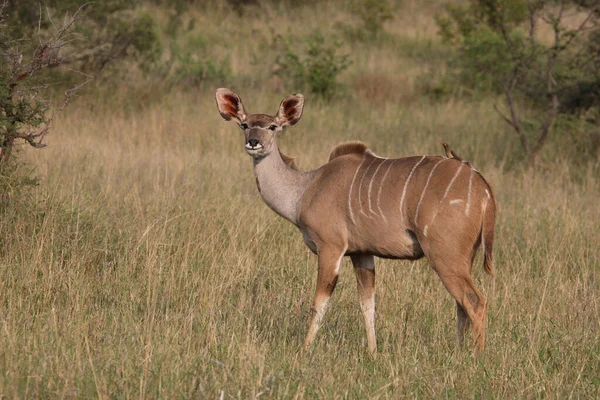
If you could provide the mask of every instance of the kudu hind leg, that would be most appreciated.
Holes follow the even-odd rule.
[[[357,281],[357,285],[360,305],[364,319],[367,337],[368,349],[371,354],[377,353],[375,327],[375,270],[374,257],[371,255],[353,255],[351,257]]]
[[[471,326],[477,350],[480,354],[483,350],[485,341],[485,330],[487,301],[481,292],[475,285],[471,277],[468,273],[469,269],[467,267],[458,271],[454,270],[439,269],[437,265],[436,271],[447,289],[456,300],[457,304],[457,321],[458,341],[462,342],[466,329]]]
[[[456,301],[457,326],[458,342],[462,343],[466,330],[471,326],[477,352],[482,353],[485,342],[485,315],[487,306],[487,302],[480,290],[476,287],[470,274],[471,267],[465,264],[463,267],[457,267],[446,261],[440,261],[432,263],[435,270],[450,293]]]
[[[471,324],[470,318],[465,310],[462,306],[460,302],[456,301],[457,321],[457,331],[458,341],[461,346],[464,344],[464,336],[466,332],[469,328]]]
[[[345,253],[345,249],[325,248],[318,250],[318,265],[317,286],[311,310],[312,315],[307,335],[304,344],[304,349],[311,345],[315,338],[323,317],[328,307],[328,303],[337,283],[341,261]]]

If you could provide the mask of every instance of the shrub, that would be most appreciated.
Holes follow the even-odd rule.
[[[505,111],[496,106],[497,111],[514,130],[526,158],[532,164],[545,143],[556,119],[560,113],[595,115],[592,122],[600,126],[600,97],[597,90],[600,85],[599,65],[600,31],[600,9],[595,2],[542,0],[534,2],[523,0],[471,0],[468,6],[447,5],[444,14],[437,17],[437,22],[442,39],[458,48],[459,54],[450,65],[459,71],[458,75],[462,83],[477,90],[492,90],[504,95]],[[541,23],[546,25],[552,30],[552,41],[549,45],[542,41],[537,33]],[[566,15],[578,12],[581,17],[579,25],[573,27],[564,22]],[[534,119],[525,120],[532,108],[534,112]]]
[[[74,41],[64,48],[62,56],[65,62],[75,66],[79,69],[95,74],[107,67],[114,66],[110,74],[123,70],[119,64],[125,61],[134,61],[147,70],[146,64],[156,61],[162,52],[162,47],[159,39],[157,23],[150,15],[133,12],[142,4],[142,0],[109,0],[98,2],[90,2],[86,0],[45,0],[42,8],[38,0],[8,1],[5,11],[8,23],[12,27],[14,37],[30,37],[38,33],[51,34],[53,27],[50,19],[58,20],[62,16],[81,7],[85,9],[85,24],[79,24],[73,27],[73,31],[79,35],[82,40]]]
[[[298,47],[280,38],[283,43],[284,53],[276,58],[277,74],[292,81],[295,87],[299,89],[305,89],[314,94],[327,98],[333,96],[339,89],[340,85],[338,81],[339,74],[348,68],[350,62],[348,54],[339,54],[339,49],[342,44],[338,41],[328,42],[322,34],[315,33],[304,38],[305,46],[298,51]]]
[[[176,84],[180,84],[186,87],[194,86],[197,87],[207,82],[216,84],[216,86],[223,86],[232,79],[232,73],[229,56],[218,62],[211,60],[200,59],[196,56],[189,53],[177,56],[178,64],[175,70],[173,81]]]
[[[8,3],[0,3],[0,186],[0,192],[5,193],[13,192],[16,186],[31,184],[30,172],[15,159],[15,147],[19,141],[27,143],[35,148],[44,147],[43,139],[49,131],[51,123],[66,106],[81,86],[89,81],[89,79],[65,92],[65,97],[62,104],[57,105],[53,115],[48,114],[50,107],[49,94],[44,95],[44,89],[48,89],[52,82],[48,74],[49,70],[63,65],[65,61],[61,51],[74,40],[73,31],[76,23],[81,15],[81,9],[71,17],[66,18],[63,26],[56,29],[52,35],[46,35],[40,30],[12,29],[5,14]]]
[[[387,21],[393,18],[393,10],[387,0],[357,0],[352,8],[352,12],[361,19],[363,30],[367,33],[367,37],[372,39],[380,36],[383,31],[383,24]]]

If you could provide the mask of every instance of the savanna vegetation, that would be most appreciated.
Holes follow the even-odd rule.
[[[482,0],[467,2],[400,0],[307,1],[110,1],[88,4],[81,0],[15,1],[3,1],[0,36],[0,398],[591,398],[600,397],[600,154],[598,5],[593,1]],[[316,277],[316,257],[305,247],[297,230],[270,210],[259,197],[240,130],[222,120],[215,106],[214,91],[227,86],[240,94],[249,112],[274,114],[283,96],[301,91],[307,99],[302,120],[277,139],[282,151],[296,157],[301,170],[323,165],[336,143],[362,139],[381,157],[442,154],[442,140],[481,171],[494,187],[499,207],[495,248],[495,278],[485,274],[478,256],[473,273],[489,302],[486,350],[480,357],[456,346],[455,303],[426,261],[377,261],[377,359],[368,353],[351,263],[344,260],[340,280],[314,347],[300,353],[309,318]]]

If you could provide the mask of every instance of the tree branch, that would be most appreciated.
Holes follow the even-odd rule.
[[[74,97],[76,97],[77,91],[94,79],[94,77],[79,71],[68,69],[72,72],[80,74],[88,78],[83,82],[76,85],[65,91],[65,98],[59,107],[45,123],[43,128],[35,132],[21,133],[18,134],[14,137],[27,141],[33,148],[42,148],[47,146],[42,141],[48,132],[52,123],[65,108]]]
[[[545,120],[540,129],[540,135],[538,139],[536,144],[531,152],[530,159],[532,164],[533,163],[538,153],[541,149],[545,143],[549,133],[550,128],[558,113],[559,105],[558,97],[555,93],[552,96],[552,103],[548,113]]]
[[[529,148],[528,143],[518,116],[516,110],[516,108],[512,94],[512,89],[506,86],[506,84],[501,84],[502,87],[505,94],[505,98],[509,109],[510,114],[510,118],[506,117],[499,109],[495,104],[494,107],[495,109],[504,120],[512,126],[516,134],[519,139],[524,152],[527,155],[529,155]]]

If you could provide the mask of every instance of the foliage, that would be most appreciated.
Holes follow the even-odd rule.
[[[357,0],[352,7],[352,12],[361,19],[363,28],[369,38],[373,39],[379,37],[384,30],[383,25],[385,22],[393,18],[393,11],[391,6],[387,0]]]
[[[50,95],[46,92],[44,97],[44,89],[48,89],[53,83],[47,74],[50,69],[62,66],[65,62],[62,51],[75,40],[74,28],[81,15],[82,8],[71,16],[65,18],[63,25],[55,29],[53,35],[47,35],[41,30],[12,29],[4,14],[8,3],[0,4],[0,174],[5,178],[18,176],[18,165],[13,158],[15,147],[19,141],[23,141],[36,148],[45,147],[43,140],[56,116],[63,110],[81,86],[90,79],[66,91],[63,102],[56,106],[53,114],[49,115],[50,104],[49,99]],[[21,33],[26,36],[14,36]],[[27,178],[21,182],[27,183]]]
[[[147,64],[156,62],[162,51],[156,20],[147,14],[133,12],[142,4],[142,0],[110,0],[99,2],[91,2],[84,0],[47,0],[42,8],[38,0],[10,0],[7,7],[9,24],[16,27],[19,36],[30,37],[37,29],[42,32],[51,31],[55,19],[59,19],[65,14],[86,5],[85,10],[86,23],[77,25],[74,29],[82,40],[70,43],[63,51],[64,63],[73,64],[76,68],[96,74],[108,66],[113,66],[112,72],[119,70],[121,62],[134,60],[143,68],[148,69]]]
[[[187,88],[192,87],[196,87],[206,82],[214,83],[218,86],[224,86],[232,79],[232,72],[229,57],[225,57],[219,62],[211,60],[200,59],[194,54],[188,52],[186,53],[177,55],[178,66],[176,67],[173,79],[173,82]]]
[[[393,9],[388,0],[355,0],[350,3],[349,10],[354,17],[360,21],[360,24],[337,21],[333,26],[338,30],[343,33],[346,38],[350,41],[357,41],[368,42],[381,39],[385,32],[384,27],[385,22],[392,19],[394,15]]]
[[[558,1],[550,0],[472,0],[468,5],[447,5],[444,14],[437,17],[437,22],[442,39],[460,49],[460,55],[452,63],[459,71],[461,81],[477,90],[492,90],[504,95],[506,111],[495,108],[516,133],[526,158],[532,163],[545,143],[551,128],[558,114],[565,113],[582,115],[599,125],[600,98],[596,89],[600,86],[598,71],[598,44],[599,26],[597,5],[565,0]],[[549,44],[541,39],[539,32],[541,25],[546,27],[553,33]],[[567,13],[579,15],[578,23],[573,27],[565,21]],[[533,106],[536,115],[531,123],[526,123],[524,114]]]
[[[348,54],[339,54],[339,49],[342,43],[338,41],[328,42],[321,33],[317,32],[304,38],[305,47],[299,49],[297,45],[291,43],[279,37],[284,47],[284,53],[276,58],[277,74],[292,81],[296,88],[306,89],[311,93],[327,98],[333,96],[338,90],[340,86],[338,80],[339,74],[348,68],[351,62]]]

